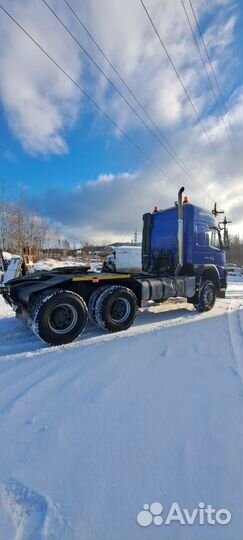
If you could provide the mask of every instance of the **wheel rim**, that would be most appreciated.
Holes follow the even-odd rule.
[[[48,319],[48,323],[50,328],[54,333],[59,334],[64,334],[71,331],[76,325],[78,319],[78,315],[76,309],[72,305],[68,304],[60,304],[53,308],[49,315]]]
[[[203,294],[203,300],[205,305],[207,306],[211,306],[213,302],[214,298],[214,293],[211,287],[208,287],[204,289]]]
[[[121,324],[126,321],[131,312],[131,306],[129,301],[125,298],[117,298],[113,303],[111,309],[111,317],[113,322]]]

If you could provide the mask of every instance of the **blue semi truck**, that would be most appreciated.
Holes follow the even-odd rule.
[[[150,300],[159,303],[169,298],[184,297],[200,312],[212,310],[217,296],[224,299],[227,283],[225,247],[215,215],[182,199],[184,186],[179,191],[177,200],[173,207],[165,210],[154,209],[153,213],[146,213],[143,217],[142,262],[142,271],[137,273],[102,272],[98,274],[90,271],[88,267],[67,267],[44,271],[37,271],[32,274],[15,278],[5,284],[2,293],[5,299],[16,312],[16,316],[26,321],[37,335],[50,345],[60,345],[76,340],[84,330],[89,319],[106,331],[115,332],[128,329],[135,320],[139,307],[145,302]]]

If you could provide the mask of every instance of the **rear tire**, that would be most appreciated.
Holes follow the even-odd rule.
[[[88,302],[88,312],[89,318],[92,323],[97,324],[97,322],[95,316],[95,308],[97,300],[100,295],[105,289],[109,288],[109,286],[102,286],[95,290],[91,295]]]
[[[57,289],[46,291],[39,295],[32,304],[29,314],[29,323],[32,330],[40,339],[51,345],[62,345],[73,341],[78,338],[85,328],[88,317],[86,304],[82,298],[77,294],[71,291]]]
[[[214,283],[210,281],[206,281],[202,286],[200,291],[199,296],[198,302],[193,304],[196,310],[200,312],[206,312],[211,310],[214,306],[216,299],[216,289]]]
[[[110,332],[116,332],[128,329],[133,323],[137,315],[138,310],[137,299],[134,293],[128,288],[120,286],[111,286],[106,288],[98,297],[95,307],[95,318],[98,325],[103,329]]]

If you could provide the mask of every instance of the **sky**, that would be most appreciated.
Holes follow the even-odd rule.
[[[92,41],[64,0],[45,0],[75,38],[76,42],[42,0],[1,0],[1,4],[46,51],[71,78],[73,82],[0,10],[0,130],[0,182],[4,182],[11,197],[18,197],[23,191],[33,211],[59,227],[63,235],[73,242],[94,241],[102,242],[131,240],[136,229],[141,237],[143,213],[151,211],[155,205],[164,209],[176,201],[178,189],[183,185],[190,200],[211,210],[215,201],[225,210],[227,218],[232,220],[231,232],[243,236],[243,185],[242,180],[243,142],[243,0],[191,0],[216,78],[216,83],[200,38],[189,0],[182,0],[201,51],[214,92],[211,87],[192,34],[181,0],[143,0],[183,84],[178,78],[140,0],[68,0],[69,4],[116,69],[116,73]],[[84,96],[81,87],[110,118],[112,122]],[[80,46],[86,50],[98,66],[94,65]],[[163,136],[169,143],[170,156],[163,147],[168,147]]]

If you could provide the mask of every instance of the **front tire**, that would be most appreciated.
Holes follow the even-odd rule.
[[[62,345],[73,341],[78,338],[86,326],[88,317],[86,304],[82,298],[77,294],[71,291],[57,289],[46,291],[39,295],[32,304],[29,315],[29,321],[32,331],[42,340],[51,345]]]
[[[97,324],[103,329],[110,332],[116,332],[128,329],[133,323],[137,315],[138,310],[137,299],[134,293],[128,288],[121,286],[109,286],[98,297],[95,307],[95,319]]]
[[[206,281],[202,286],[200,291],[199,296],[198,302],[193,304],[196,310],[200,312],[206,312],[211,310],[214,306],[216,299],[216,289],[214,283],[210,281]]]

